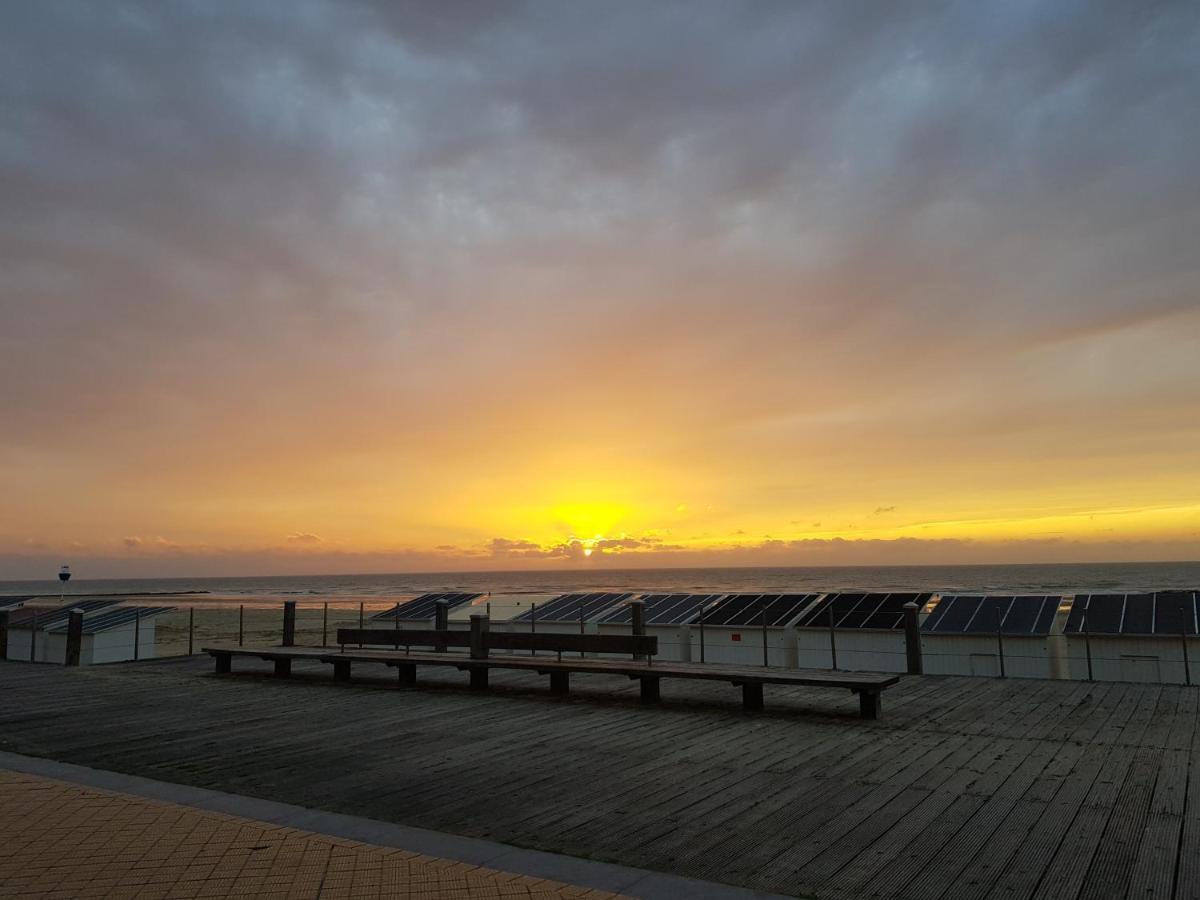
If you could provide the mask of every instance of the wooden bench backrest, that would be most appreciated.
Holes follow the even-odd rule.
[[[485,645],[489,651],[520,650],[656,655],[658,648],[658,636],[611,635],[539,632],[541,633],[488,631],[485,636]],[[337,629],[337,642],[343,645],[357,644],[396,647],[445,647],[466,648],[470,646],[470,633],[466,631],[409,630],[405,629],[348,629]]]

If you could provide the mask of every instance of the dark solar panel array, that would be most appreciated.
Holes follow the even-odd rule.
[[[584,621],[590,621],[604,614],[617,604],[625,601],[634,596],[632,592],[617,593],[613,592],[591,592],[589,593],[572,593],[561,595],[515,617],[512,621],[530,622],[536,617],[537,622],[578,622],[582,617]]]
[[[708,594],[660,593],[643,595],[641,599],[644,605],[643,621],[647,625],[680,625],[696,621],[699,617],[702,610],[711,606],[726,595],[718,593]],[[628,603],[623,604],[603,615],[598,621],[602,624],[632,624],[632,613]]]
[[[819,595],[814,593],[802,594],[732,594],[703,616],[705,625],[738,627],[761,626],[765,623],[766,627],[784,627],[792,623]]]
[[[173,611],[174,607],[149,607],[115,606],[84,615],[83,634],[93,634],[113,629],[133,623],[137,618],[142,620],[165,613]],[[64,621],[45,630],[54,633],[66,633],[69,624]]]
[[[1020,635],[1049,635],[1062,596],[1038,595],[1006,596],[962,595],[943,595],[935,608],[922,625],[922,631],[941,634],[996,633],[998,626],[1003,634]]]
[[[815,628],[830,627],[830,607],[832,606],[834,627],[842,629],[872,629],[895,630],[903,627],[904,606],[913,601],[920,606],[930,599],[932,593],[895,593],[838,593],[826,595],[817,605],[804,614],[796,624],[800,627]]]
[[[398,618],[402,621],[432,620],[435,616],[438,601],[446,601],[450,610],[481,597],[483,593],[440,592],[425,594],[372,616],[372,620],[394,620]]]
[[[12,609],[20,606],[33,597],[27,596],[11,596],[7,597],[0,597],[0,610],[8,609]]]
[[[1098,634],[1155,634],[1164,635],[1197,634],[1200,623],[1197,593],[1192,591],[1169,591],[1154,593],[1076,595],[1063,633],[1076,634],[1086,631]]]
[[[79,609],[86,614],[119,604],[119,599],[97,598],[64,603],[60,606],[49,608],[26,607],[10,612],[10,628],[27,629],[36,620],[38,630],[46,630],[62,622],[66,622],[72,610]]]

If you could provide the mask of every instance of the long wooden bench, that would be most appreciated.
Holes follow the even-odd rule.
[[[658,645],[655,636],[485,632],[481,636],[461,631],[405,631],[385,629],[342,629],[337,632],[341,649],[296,647],[245,648],[237,647],[207,647],[203,650],[214,658],[218,675],[231,672],[233,657],[256,658],[273,662],[276,676],[287,677],[293,660],[309,660],[331,665],[335,680],[349,681],[353,664],[383,664],[397,669],[400,685],[415,686],[418,666],[452,667],[469,673],[471,689],[486,690],[490,669],[523,670],[549,676],[551,693],[568,694],[571,673],[620,675],[640,681],[642,702],[651,703],[660,700],[660,682],[664,678],[722,681],[742,688],[743,706],[750,711],[762,709],[764,684],[845,688],[859,696],[861,717],[876,720],[881,713],[881,692],[899,681],[898,675],[777,669],[748,666],[652,662]],[[637,654],[645,658],[628,659],[588,657],[562,659],[562,652]],[[492,649],[555,652],[555,657],[490,655]],[[470,647],[472,655],[445,651],[411,652],[412,647]],[[356,644],[402,646],[406,650],[354,649],[347,646]]]

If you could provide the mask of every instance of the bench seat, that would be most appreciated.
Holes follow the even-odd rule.
[[[642,700],[653,703],[659,699],[659,682],[664,678],[721,681],[743,688],[743,707],[755,710],[763,707],[763,686],[768,684],[848,689],[859,696],[861,716],[877,720],[881,711],[881,692],[901,680],[898,675],[886,674],[773,669],[764,667],[596,658],[560,659],[547,657],[502,655],[474,658],[461,653],[358,649],[341,651],[327,648],[289,647],[206,647],[203,651],[214,657],[218,673],[230,673],[233,656],[255,658],[274,662],[277,676],[290,676],[292,660],[310,660],[333,665],[335,680],[349,680],[352,663],[375,663],[398,668],[401,684],[415,685],[417,665],[451,667],[470,673],[472,688],[486,689],[489,669],[524,670],[550,676],[552,693],[567,694],[571,673],[618,675],[640,680]]]

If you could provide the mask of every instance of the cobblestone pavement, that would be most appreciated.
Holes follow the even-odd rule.
[[[0,770],[0,897],[13,898],[195,898],[235,896],[259,898],[477,898],[584,898],[598,900],[617,895],[254,821],[28,775]]]

